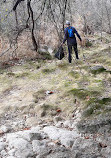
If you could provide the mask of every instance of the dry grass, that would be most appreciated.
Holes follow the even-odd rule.
[[[62,115],[67,116],[71,116],[75,108],[80,109],[86,111],[85,116],[89,117],[98,113],[101,114],[101,110],[105,111],[107,105],[102,108],[101,109],[100,102],[97,104],[100,100],[101,94],[104,99],[107,94],[110,99],[110,93],[104,93],[109,90],[109,86],[104,86],[103,81],[109,84],[110,82],[110,72],[111,71],[93,75],[89,72],[88,65],[82,59],[79,61],[77,63],[83,72],[85,72],[84,77],[80,72],[80,71],[75,63],[69,65],[67,59],[64,58],[62,61],[55,60],[47,61],[41,60],[38,62],[37,60],[33,61],[28,61],[19,66],[15,66],[10,68],[10,70],[6,69],[0,71],[1,75],[0,76],[0,81],[1,85],[0,90],[2,92],[9,89],[11,84],[12,87],[16,84],[22,91],[13,92],[19,99],[18,95],[20,95],[20,99],[22,98],[21,106],[23,103],[23,107],[29,106],[32,101],[37,111],[38,105],[43,105],[43,111],[46,111],[50,116],[54,115],[57,107],[61,109]],[[101,62],[103,62],[103,67],[105,63],[105,68],[110,68],[110,61],[108,52],[105,56],[101,56],[99,52],[105,48],[106,50],[106,47],[100,45],[96,50],[93,49],[97,47],[84,48],[83,52],[87,55],[88,60],[92,66],[96,66],[95,59],[96,57],[98,60],[98,65],[101,65]],[[15,97],[9,94],[8,98],[4,98],[10,101],[6,103],[4,99],[3,105],[11,106],[13,102],[11,101],[15,99]],[[51,95],[46,95],[46,90],[54,90],[54,93]],[[92,101],[96,102],[95,105],[89,104],[87,107],[88,101]],[[25,50],[25,45],[19,49]],[[26,52],[19,53],[24,56]],[[21,43],[25,39],[21,39]],[[51,110],[55,112],[51,114]],[[96,113],[94,111],[96,107]],[[30,50],[28,55],[31,53]],[[80,58],[82,55],[80,53]],[[20,102],[17,100],[18,104]],[[45,115],[45,113],[42,114]],[[26,44],[27,46],[27,41]]]

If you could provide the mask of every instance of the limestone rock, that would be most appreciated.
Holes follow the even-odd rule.
[[[94,156],[99,155],[99,150],[98,143],[91,139],[77,138],[79,139],[76,139],[72,147],[72,152],[75,157],[84,158],[89,158],[89,157],[93,158],[93,156],[96,157]]]
[[[73,144],[73,140],[78,137],[81,136],[75,131],[71,131],[64,129],[60,129],[53,126],[47,126],[49,127],[44,127],[43,131],[48,135],[50,139],[55,140],[60,140],[61,144],[67,147],[71,147]]]
[[[91,72],[95,74],[102,72],[106,70],[103,66],[99,65],[98,65],[96,66],[95,66],[91,68]]]
[[[42,135],[41,134],[36,132],[37,133],[32,132],[34,133],[30,133],[30,138],[31,142],[33,140],[41,140],[42,139]]]
[[[63,123],[63,124],[65,128],[69,128],[67,127],[71,128],[72,126],[72,124],[70,120],[68,120]]]
[[[15,151],[15,149],[11,149],[8,153],[10,156],[14,156],[15,154],[16,149]]]
[[[18,138],[10,140],[9,145],[10,148],[15,148],[19,150],[23,150],[29,147],[30,149],[30,144],[27,142],[29,141],[27,141],[22,138]]]
[[[16,134],[15,133],[13,137],[13,135],[8,136],[8,142],[10,149],[15,149],[15,151],[13,150],[14,151],[9,151],[9,154],[13,155],[14,152],[15,156],[15,157],[19,158],[23,157],[21,158],[28,158],[29,156],[33,156],[32,147],[32,146],[28,141],[24,139],[19,137],[20,136]]]
[[[99,116],[98,119],[88,120],[85,121],[83,120],[79,122],[78,121],[77,127],[79,131],[86,133],[94,133],[98,132],[103,133],[106,131],[108,131],[111,127],[111,120],[110,116],[107,116],[107,115],[103,117]],[[107,125],[107,129],[106,127]]]
[[[63,124],[63,122],[59,121],[55,126],[59,128],[61,128]]]
[[[2,125],[0,128],[0,130],[4,132],[5,133],[10,131],[11,129],[11,127],[9,126]]]
[[[109,146],[107,147],[102,149],[101,152],[104,157],[110,158],[111,156],[111,146]]]
[[[2,142],[0,142],[0,153],[5,147],[6,143]]]
[[[38,155],[41,151],[42,153],[42,149],[43,151],[46,147],[45,144],[46,146],[46,142],[37,140],[33,140],[32,142],[33,152],[36,152]]]
[[[47,155],[46,158],[74,158],[70,156],[72,155],[71,154],[70,150],[67,149],[63,147],[59,147],[52,150],[54,151],[52,153]]]
[[[33,151],[26,148],[23,150],[17,150],[15,153],[15,157],[18,158],[28,158],[33,156],[35,154],[32,152]]]

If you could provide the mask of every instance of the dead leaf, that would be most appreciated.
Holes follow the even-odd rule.
[[[61,109],[58,109],[55,111],[60,112],[61,112]]]
[[[90,139],[90,137],[88,136],[83,137],[86,139]]]
[[[24,130],[30,130],[32,128],[28,127],[26,128],[22,129]]]
[[[90,96],[86,96],[86,100],[89,101],[90,100]]]

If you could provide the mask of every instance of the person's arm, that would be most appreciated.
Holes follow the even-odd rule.
[[[74,32],[80,40],[81,42],[82,40],[76,29],[74,27]]]

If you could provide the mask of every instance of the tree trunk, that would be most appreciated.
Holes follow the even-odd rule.
[[[28,13],[30,18],[31,16],[32,24],[31,32],[33,47],[34,45],[34,50],[37,51],[38,49],[38,45],[35,38],[34,32],[35,24],[34,19],[33,12],[30,2],[31,4],[31,0],[29,0],[27,1]]]

